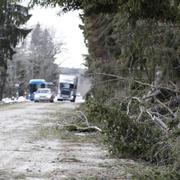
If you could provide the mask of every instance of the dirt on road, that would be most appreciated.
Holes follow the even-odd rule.
[[[27,103],[17,104],[2,106],[0,106],[0,180],[50,180],[73,179],[101,179],[105,180],[118,179],[131,179],[129,174],[126,171],[128,165],[132,165],[135,163],[130,160],[119,160],[110,158],[108,152],[98,139],[100,134],[96,133],[80,133],[64,131],[56,127],[58,122],[65,121],[61,116],[61,114],[67,114],[73,111],[79,105],[71,103],[32,103]]]

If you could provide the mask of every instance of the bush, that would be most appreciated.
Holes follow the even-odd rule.
[[[89,120],[93,123],[100,126],[104,130],[105,140],[106,144],[108,144],[110,152],[115,155],[119,157],[128,158],[135,158],[142,159],[148,161],[152,163],[163,164],[169,164],[173,163],[175,158],[173,146],[171,146],[171,139],[165,136],[159,128],[157,128],[151,120],[146,119],[146,121],[138,122],[126,115],[126,112],[118,105],[112,105],[114,106],[108,105],[109,106],[103,105],[100,101],[96,101],[93,97],[86,102],[86,113]]]

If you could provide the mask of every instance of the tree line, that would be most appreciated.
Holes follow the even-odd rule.
[[[8,84],[7,82],[5,89],[6,89],[6,97],[11,97],[17,95],[15,94],[18,90],[19,96],[27,95],[28,91],[28,83],[30,79],[44,79],[48,82],[52,82],[56,85],[58,80],[59,74],[59,69],[58,65],[53,62],[55,62],[55,58],[54,56],[59,52],[60,52],[61,45],[60,44],[58,48],[54,43],[53,38],[48,29],[45,29],[41,28],[40,24],[37,24],[30,35],[22,44],[19,48],[16,48],[17,53],[13,56],[13,61],[9,61],[8,63],[7,80]],[[14,86],[18,83],[19,87]]]
[[[46,81],[50,81],[56,84],[57,82],[59,71],[58,65],[54,63],[55,61],[55,55],[60,52],[61,46],[62,44],[55,45],[53,38],[48,29],[43,29],[38,23],[34,29],[19,28],[28,21],[31,16],[28,12],[29,8],[23,6],[13,1],[4,0],[0,2],[0,52],[0,100],[4,97],[9,97],[16,96],[17,91],[20,96],[28,94],[28,81],[31,79],[46,79]]]

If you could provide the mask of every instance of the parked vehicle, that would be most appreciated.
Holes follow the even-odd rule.
[[[78,81],[78,77],[74,75],[60,74],[59,78],[58,93],[57,100],[59,101],[68,100],[72,102],[75,102],[77,90]]]
[[[47,88],[39,88],[34,94],[34,101],[37,102],[45,101],[50,102],[54,102],[54,96],[52,92],[51,93],[51,89]]]

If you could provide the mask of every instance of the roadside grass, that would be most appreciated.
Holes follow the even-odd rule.
[[[19,175],[15,175],[14,178],[16,180],[25,180],[26,179],[26,175],[24,174],[17,174]]]
[[[78,178],[72,177],[66,178],[63,180],[99,180],[99,177],[95,177],[89,176],[90,177],[84,177]]]
[[[99,133],[82,133],[71,130],[67,128],[63,128],[63,125],[70,124],[75,124],[79,126],[84,126],[84,122],[82,122],[82,119],[78,119],[78,117],[74,115],[75,110],[64,108],[62,108],[61,111],[51,112],[53,113],[48,113],[47,116],[48,118],[43,120],[42,126],[38,127],[37,131],[38,133],[33,137],[38,140],[43,139],[50,139],[48,140],[58,139],[65,140],[69,142],[75,142],[79,143],[79,142],[98,143],[102,143],[102,135]]]
[[[17,109],[21,109],[23,105],[25,102],[21,103],[17,103],[7,104],[0,104],[0,111],[6,110],[8,108],[10,110]]]
[[[65,141],[72,142],[82,142],[96,143],[101,142],[101,137],[99,133],[78,133],[73,131],[69,131],[64,129],[59,129],[58,127],[54,126],[55,127],[51,126],[47,127],[48,126],[41,126],[38,130],[38,134],[36,134],[35,138],[36,140],[47,139],[51,140],[56,139],[67,140]]]

